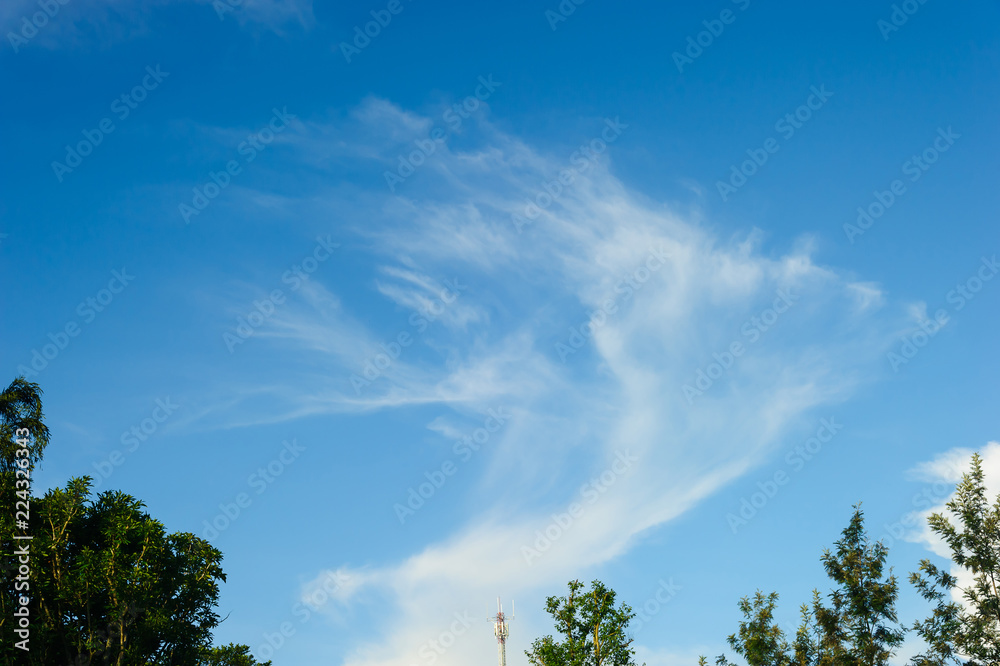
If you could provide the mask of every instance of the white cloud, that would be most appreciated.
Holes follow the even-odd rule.
[[[358,236],[371,241],[372,263],[382,267],[376,290],[383,302],[366,304],[368,319],[335,298],[337,307],[321,308],[319,290],[279,313],[271,342],[301,355],[302,368],[283,362],[280,393],[288,409],[272,418],[292,418],[305,413],[361,411],[437,403],[467,416],[504,404],[515,416],[490,445],[468,501],[478,506],[473,519],[400,561],[370,567],[348,601],[361,604],[367,588],[392,606],[377,644],[361,643],[347,660],[351,664],[409,666],[428,641],[450,630],[455,614],[477,609],[496,594],[541,597],[587,569],[625,553],[646,531],[676,517],[763,460],[790,430],[808,427],[862,382],[884,371],[883,356],[901,322],[886,320],[879,288],[814,263],[815,240],[804,237],[784,254],[761,253],[762,235],[754,230],[724,242],[693,222],[643,200],[612,175],[604,158],[594,160],[520,235],[511,221],[569,161],[545,156],[482,121],[476,129],[484,145],[460,152],[443,143],[395,197],[377,176],[371,187],[320,193],[331,207],[366,221]],[[366,110],[297,140],[311,169],[318,154],[365,156],[377,169],[394,168],[400,144],[410,145],[429,125],[390,104],[368,100]],[[458,299],[461,309],[417,332],[397,315],[398,326],[416,341],[358,396],[348,380],[397,331],[367,324],[372,312],[383,311],[390,320],[394,306],[420,310],[445,278],[478,284]],[[463,633],[437,662],[448,665],[491,657],[491,649]],[[682,388],[696,383],[700,370],[713,379],[689,404]],[[585,342],[572,337],[593,316],[595,323]],[[524,635],[544,634],[544,625],[528,620]],[[441,419],[430,428],[448,436],[454,429]],[[559,343],[573,346],[564,363],[556,349]],[[624,454],[637,458],[624,469],[615,459]],[[546,547],[537,534],[560,534]],[[744,351],[727,361],[734,342]],[[539,556],[526,558],[526,548],[537,548]]]
[[[954,485],[961,480],[962,475],[969,472],[974,451],[964,448],[956,448],[943,453],[932,460],[918,465],[907,474],[910,478],[926,482]],[[953,493],[939,504],[924,511],[914,513],[908,522],[918,526],[909,536],[907,540],[922,544],[930,551],[943,558],[951,559],[951,552],[946,543],[931,531],[927,523],[928,516],[935,513],[946,515],[955,525],[956,519],[945,506],[954,497]],[[988,499],[1000,495],[1000,442],[990,442],[979,452],[981,456],[985,487]],[[959,579],[959,588],[971,585],[973,578],[971,574],[953,565],[951,573]],[[961,595],[957,593],[953,596],[956,601],[961,601]]]
[[[347,602],[370,581],[371,577],[367,571],[351,569],[347,567],[341,567],[335,570],[323,570],[313,579],[304,584],[301,590],[300,601],[315,609],[322,608],[331,602],[342,605]]]
[[[225,14],[224,19],[231,16],[242,24],[256,24],[281,34],[291,25],[304,28],[310,27],[315,21],[313,14],[312,0],[242,0],[234,9],[232,13]],[[215,0],[211,0],[214,6]],[[210,0],[201,0],[207,2]]]
[[[852,283],[847,286],[854,292],[856,300],[856,304],[858,311],[864,312],[870,308],[878,308],[884,306],[884,296],[880,288],[876,285],[872,283]]]
[[[169,4],[187,3],[200,5],[206,22],[213,22],[230,20],[251,29],[263,29],[282,34],[291,26],[308,27],[315,23],[311,0],[242,0],[238,3],[227,0],[80,0],[41,2],[37,0],[5,0],[0,6],[0,33],[5,35],[9,32],[28,36],[28,45],[18,43],[18,50],[32,46],[51,49],[107,47],[114,43],[129,40],[148,32],[150,20],[153,14]],[[35,24],[25,28],[25,18]],[[50,15],[43,11],[42,4],[49,7]]]
[[[432,431],[439,433],[445,438],[453,440],[459,440],[467,434],[459,428],[451,424],[449,420],[443,417],[439,416],[428,423],[427,428]]]
[[[464,330],[469,323],[479,322],[488,316],[483,309],[468,305],[463,302],[462,297],[468,286],[459,280],[447,280],[443,283],[419,272],[393,267],[382,267],[382,273],[397,280],[389,283],[377,282],[378,291],[401,306],[429,319],[439,319],[448,326]]]

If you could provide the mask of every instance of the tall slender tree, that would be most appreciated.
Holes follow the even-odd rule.
[[[950,549],[954,566],[972,576],[972,584],[962,588],[957,577],[926,560],[921,561],[918,572],[911,574],[911,579],[925,599],[935,604],[932,616],[915,624],[914,628],[929,645],[929,653],[921,656],[930,662],[960,661],[963,655],[974,664],[1000,665],[1000,543],[1000,494],[991,505],[987,497],[981,455],[973,455],[970,472],[964,474],[953,498],[945,505],[954,523],[945,515],[935,513],[928,520],[929,527]],[[956,603],[952,598],[952,592],[960,592],[963,604]]]
[[[864,528],[864,517],[860,505],[856,505],[854,514],[841,539],[835,543],[835,551],[825,551],[821,559],[828,576],[838,585],[829,595],[830,607],[825,606],[819,599],[814,602],[814,610],[822,635],[820,648],[832,656],[834,663],[845,666],[885,666],[904,639],[905,629],[899,624],[896,608],[898,593],[898,581],[891,571],[884,573],[888,548],[879,541],[871,542]]]
[[[17,640],[14,623],[14,613],[16,608],[15,583],[17,569],[15,555],[15,510],[19,508],[17,501],[29,501],[32,472],[38,464],[49,441],[49,431],[43,420],[42,392],[38,384],[26,381],[23,377],[18,377],[0,393],[0,545],[3,555],[0,570],[0,658],[11,664],[15,658],[14,645]],[[27,451],[27,456],[18,456],[19,450]],[[22,459],[26,467],[22,468],[17,464]]]
[[[872,542],[868,539],[860,506],[856,506],[854,515],[839,541],[835,542],[835,551],[824,550],[821,560],[828,575],[836,585],[829,595],[829,606],[825,605],[820,593],[814,589],[812,603],[800,607],[801,622],[794,637],[787,636],[774,618],[778,595],[758,591],[753,598],[744,597],[739,605],[744,618],[736,632],[728,637],[729,646],[751,666],[884,666],[902,641],[905,629],[899,626],[895,608],[898,591],[897,581],[890,571],[887,577],[884,572],[887,549],[881,542]],[[717,658],[717,666],[731,666],[723,654]]]

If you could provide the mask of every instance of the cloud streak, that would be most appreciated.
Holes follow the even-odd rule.
[[[296,139],[303,169],[337,179],[345,162],[372,181],[310,193],[309,197],[364,223],[351,229],[370,255],[370,302],[351,306],[340,300],[331,281],[304,292],[278,315],[272,332],[260,331],[263,342],[297,354],[298,363],[283,366],[275,411],[256,417],[273,421],[310,414],[357,412],[437,405],[455,416],[428,424],[429,437],[460,431],[489,408],[504,404],[514,416],[490,445],[467,498],[472,516],[398,562],[353,569],[337,561],[315,579],[352,571],[359,582],[329,608],[369,602],[368,589],[391,611],[376,643],[361,642],[347,662],[353,665],[407,666],[423,662],[419,651],[462,613],[503,590],[506,594],[539,596],[561,588],[566,580],[625,553],[649,531],[682,514],[764,460],[785,437],[883,371],[880,362],[900,322],[884,312],[880,288],[815,262],[815,241],[805,236],[785,252],[762,252],[759,229],[725,240],[634,192],[613,175],[607,155],[597,157],[520,234],[510,219],[565,167],[565,158],[543,154],[481,119],[468,127],[472,145],[459,149],[443,144],[398,197],[385,192],[378,175],[408,143],[421,138],[430,123],[383,100],[369,99],[346,121],[306,123],[311,130]],[[464,633],[434,663],[456,664],[483,657],[482,642]],[[359,395],[350,381],[381,353],[390,361]],[[437,314],[431,305],[447,279],[469,287]],[[572,330],[587,330],[586,340],[564,364],[555,348]],[[686,400],[683,387],[696,381],[700,369],[713,379],[695,402]],[[394,359],[386,350],[402,331],[413,339]],[[611,300],[615,307],[598,323],[583,326]],[[667,259],[655,271],[645,268],[652,251]],[[745,350],[729,362],[720,361],[736,342]],[[774,313],[782,297],[795,305]],[[543,633],[541,625],[521,631]]]
[[[115,43],[129,40],[148,32],[155,13],[168,6],[184,3],[200,6],[205,21],[230,20],[247,29],[272,31],[282,36],[292,25],[302,30],[315,24],[311,0],[53,0],[41,3],[36,0],[8,0],[0,5],[0,29],[17,53],[29,44],[52,50],[71,48],[106,48]]]

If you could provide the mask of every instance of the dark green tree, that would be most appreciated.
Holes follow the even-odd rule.
[[[904,639],[905,629],[899,625],[895,606],[898,596],[898,583],[891,571],[884,573],[888,549],[880,541],[872,542],[865,531],[863,513],[858,505],[841,539],[835,543],[836,551],[825,551],[821,559],[828,576],[838,585],[829,595],[830,607],[824,606],[819,599],[814,601],[814,612],[821,631],[820,649],[839,666],[884,666]]]
[[[42,457],[43,452],[49,441],[49,432],[44,423],[40,387],[19,377],[0,393],[0,545],[3,555],[0,572],[0,655],[6,663],[13,663],[16,638],[13,616],[16,607],[14,594],[17,561],[14,555],[15,545],[15,510],[22,507],[17,505],[18,501],[30,500],[31,475]],[[16,464],[22,459],[27,467],[21,468]],[[28,455],[18,456],[19,450],[26,451]],[[17,440],[26,443],[23,448]]]
[[[927,650],[916,657],[913,662],[914,666],[940,666],[963,663],[956,653],[955,643],[962,630],[961,607],[951,600],[950,592],[957,584],[957,580],[946,571],[940,569],[927,559],[920,562],[919,573],[911,573],[910,580],[915,586],[923,598],[935,605],[931,616],[924,620],[915,622],[913,628],[927,643]]]
[[[1000,534],[1000,495],[991,506],[987,497],[981,458],[978,453],[973,456],[970,472],[964,474],[953,499],[945,505],[956,523],[943,514],[933,514],[928,521],[931,530],[945,541],[951,552],[953,563],[974,576],[972,586],[958,588],[958,579],[925,559],[920,563],[919,572],[911,574],[910,578],[925,599],[936,605],[929,619],[915,623],[914,628],[928,644],[929,650],[922,658],[931,663],[961,662],[960,655],[970,659],[973,664],[993,665],[1000,664]],[[951,592],[958,589],[965,602],[964,607],[951,600]]]
[[[615,608],[615,592],[599,581],[593,581],[589,591],[582,591],[585,587],[579,580],[568,582],[569,592],[566,597],[551,596],[546,601],[546,610],[553,618],[557,631],[564,637],[558,641],[550,635],[534,640],[531,650],[525,652],[533,666],[635,666],[632,639],[626,635],[627,625],[635,615],[630,607],[624,603]]]
[[[786,635],[773,617],[779,596],[758,591],[753,598],[743,597],[739,605],[744,617],[737,632],[728,637],[729,646],[751,666],[884,666],[902,641],[905,629],[899,627],[895,609],[898,588],[895,576],[884,574],[887,548],[879,542],[872,543],[865,532],[863,514],[858,506],[834,552],[826,550],[821,559],[827,574],[837,586],[829,595],[830,607],[825,606],[818,591],[813,590],[812,603],[800,607],[801,622],[793,638]],[[731,666],[724,655],[717,658],[718,666]]]
[[[758,590],[753,598],[745,597],[740,600],[739,607],[744,616],[736,633],[729,636],[727,641],[731,648],[744,659],[749,666],[814,666],[823,663],[823,651],[819,648],[820,636],[812,608],[804,603],[800,610],[801,623],[791,641],[773,617],[779,596],[774,592],[767,595]],[[732,666],[724,655],[717,658],[717,666]],[[818,592],[814,592],[814,599],[818,597]]]
[[[203,540],[189,533],[167,534],[162,524],[145,513],[141,502],[123,493],[108,490],[91,500],[90,478],[72,479],[65,489],[55,489],[33,502],[32,523],[34,559],[32,585],[35,617],[40,626],[32,641],[32,652],[42,663],[193,664],[210,645],[212,630],[220,621],[214,610],[218,600],[220,581],[226,581],[221,567],[222,553]]]
[[[231,644],[221,647],[210,648],[203,653],[199,666],[265,666],[272,662],[269,661],[262,664],[254,659],[250,652],[249,647],[244,645]]]
[[[0,396],[0,488],[4,500],[0,512],[5,565],[12,563],[15,500],[29,501],[30,567],[28,592],[15,590],[15,570],[3,568],[0,663],[36,666],[80,666],[101,665],[268,666],[255,661],[246,646],[211,647],[211,633],[220,621],[215,611],[224,574],[221,567],[222,553],[206,541],[188,533],[168,534],[161,523],[148,516],[141,501],[115,490],[92,497],[90,477],[72,479],[65,488],[50,489],[43,497],[29,498],[25,481],[40,460],[50,435],[43,422],[39,386],[18,378]],[[30,651],[17,650],[12,617],[18,596],[30,597]],[[27,470],[15,464],[18,459],[28,459]],[[28,456],[17,456],[18,448],[28,450]]]
[[[13,476],[16,449],[20,447],[16,442],[18,429],[27,430],[27,447],[30,453],[29,458],[32,467],[40,460],[49,441],[49,431],[44,423],[41,398],[42,392],[38,384],[26,381],[22,376],[14,380],[0,395],[0,449],[0,471],[6,476],[9,472]]]
[[[778,599],[778,594],[773,592],[765,596],[763,592],[758,590],[753,598],[745,597],[740,600],[739,607],[744,616],[736,633],[730,635],[727,640],[731,648],[744,659],[749,666],[786,666],[791,663],[788,655],[790,648],[784,632],[774,619],[774,613]],[[717,661],[720,666],[730,663],[721,655]]]

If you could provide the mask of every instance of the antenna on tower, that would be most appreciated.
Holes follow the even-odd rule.
[[[498,596],[497,603],[497,614],[491,618],[494,622],[494,632],[498,642],[498,666],[506,666],[506,659],[505,650],[506,640],[509,635],[508,619],[502,609],[502,604]],[[512,610],[512,614],[509,619],[513,619],[513,600],[511,606]]]

